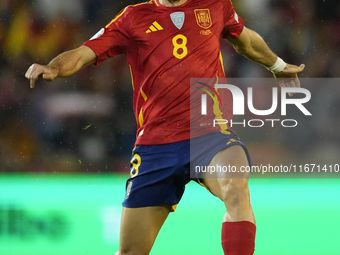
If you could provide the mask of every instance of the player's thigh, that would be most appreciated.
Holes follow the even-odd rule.
[[[145,255],[149,254],[157,236],[171,209],[171,205],[166,205],[162,206],[158,206],[135,208],[123,208],[121,224],[120,237],[120,255]]]
[[[236,145],[227,148],[220,151],[213,157],[208,166],[216,166],[218,165],[222,167],[224,166],[226,171],[222,171],[211,177],[212,175],[207,173],[207,177],[203,177],[203,181],[206,187],[216,196],[225,201],[225,197],[228,193],[240,191],[248,192],[248,183],[249,173],[240,171],[246,168],[244,167],[249,166],[248,159],[244,150],[242,146]]]

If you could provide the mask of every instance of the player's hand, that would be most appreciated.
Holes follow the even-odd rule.
[[[48,67],[50,66],[45,66],[37,64],[34,64],[30,66],[25,75],[26,78],[30,80],[30,88],[34,88],[36,80],[40,77],[38,76],[42,76],[43,79],[47,81],[53,81],[58,75],[58,70],[54,68]]]
[[[274,76],[277,80],[281,88],[282,87],[294,87],[299,88],[300,86],[300,82],[297,74],[303,71],[305,67],[304,63],[299,66],[288,64],[287,65],[285,68],[285,69],[278,73],[274,74]],[[289,93],[289,96],[292,96],[292,93]]]

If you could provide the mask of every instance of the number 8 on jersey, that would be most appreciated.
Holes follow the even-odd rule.
[[[187,44],[187,37],[181,34],[180,34],[176,36],[175,36],[172,41],[174,46],[173,53],[173,54],[176,58],[181,59],[185,57],[188,53],[188,50],[186,46]],[[183,52],[181,53],[179,53],[180,51],[181,48]],[[182,40],[183,41],[179,43],[180,40]]]

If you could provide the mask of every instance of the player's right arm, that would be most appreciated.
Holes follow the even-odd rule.
[[[97,34],[83,44],[83,45],[76,49],[62,53],[55,58],[47,65],[33,64],[26,73],[26,78],[30,80],[30,87],[34,88],[36,80],[41,76],[45,81],[52,81],[57,77],[67,77],[77,72],[83,67],[93,63],[97,65],[106,59],[121,54],[126,53],[127,49],[131,43],[131,22],[133,15],[129,13],[134,9],[132,8],[126,7],[104,28],[100,30]]]
[[[44,80],[49,81],[53,81],[57,77],[67,77],[79,71],[83,67],[96,62],[97,58],[96,54],[89,47],[85,46],[80,46],[80,47],[63,53],[54,58],[48,65],[44,65],[34,64],[30,66],[25,75],[26,78],[30,80],[30,87],[34,88],[36,80],[41,76]]]

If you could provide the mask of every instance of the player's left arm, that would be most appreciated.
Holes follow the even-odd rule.
[[[234,47],[237,52],[242,55],[253,61],[258,63],[264,66],[273,72],[275,78],[279,78],[279,83],[281,87],[300,87],[300,83],[297,74],[305,69],[305,64],[298,66],[286,63],[275,54],[271,50],[260,35],[256,32],[245,27],[242,32],[238,38],[234,38],[228,37],[227,41],[231,43]],[[289,81],[286,80],[288,77]]]

